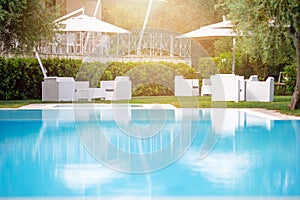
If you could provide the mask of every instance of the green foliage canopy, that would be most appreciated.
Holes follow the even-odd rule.
[[[299,37],[300,25],[300,2],[297,0],[271,0],[267,1],[263,0],[243,0],[239,1],[227,0],[227,7],[230,11],[229,16],[235,25],[237,30],[241,37],[239,38],[240,50],[242,50],[252,57],[252,59],[259,60],[268,65],[276,65],[285,64],[291,62],[295,62],[296,58],[295,50],[293,40],[295,36]]]
[[[261,59],[262,63],[271,65],[290,64],[297,63],[297,77],[296,85],[292,100],[289,106],[290,109],[300,109],[300,0],[242,0],[238,1],[230,0],[226,0],[225,6],[230,10],[230,17],[233,21],[239,34],[243,36],[242,37],[245,52],[250,52],[250,55],[255,55],[257,60]]]
[[[31,50],[39,42],[41,42],[41,38],[46,41],[51,39],[54,34],[54,30],[56,26],[53,22],[56,17],[55,13],[50,9],[41,4],[42,1],[38,0],[0,0],[0,44],[2,47],[2,54],[9,52],[13,52],[17,50]]]
[[[214,6],[216,0],[169,0],[167,1],[153,0],[152,7],[147,27],[151,27],[167,29],[181,33],[188,32],[197,29],[201,26],[216,22],[218,21],[218,13],[215,11]],[[146,13],[148,4],[148,0],[102,0],[103,10],[102,15],[103,20],[130,30],[142,28]]]

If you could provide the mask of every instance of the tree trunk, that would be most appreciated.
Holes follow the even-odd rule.
[[[296,109],[300,109],[300,42],[299,33],[294,35],[294,44],[296,49],[297,63],[297,76],[295,90],[292,97],[291,103],[289,105],[289,109],[292,110]]]

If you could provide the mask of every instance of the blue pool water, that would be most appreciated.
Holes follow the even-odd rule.
[[[0,198],[13,197],[121,197],[133,196],[154,197],[174,197],[231,196],[296,197],[300,195],[300,121],[292,120],[276,120],[268,119],[251,112],[226,109],[180,109],[150,110],[135,108],[128,108],[125,112],[99,108],[87,111],[83,108],[76,110],[69,109],[39,110],[0,110]]]

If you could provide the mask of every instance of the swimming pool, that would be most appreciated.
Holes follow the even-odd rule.
[[[0,110],[0,198],[66,197],[75,198],[146,198],[173,198],[234,197],[256,197],[271,198],[275,197],[290,198],[300,198],[300,121],[294,120],[279,120],[246,110],[226,109],[180,109],[170,108],[150,109],[137,106],[125,107],[117,107],[109,109],[101,107],[92,108],[81,106],[73,109],[63,109],[56,107],[49,109],[21,110]]]

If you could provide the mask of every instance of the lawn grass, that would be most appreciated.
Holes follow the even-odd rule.
[[[42,103],[42,101],[40,100],[12,100],[8,101],[0,101],[0,108],[18,108],[29,104]]]
[[[143,96],[141,97],[133,97],[128,103],[135,104],[171,104],[177,107],[188,107],[211,108],[262,108],[272,110],[276,110],[284,114],[295,115],[300,116],[300,110],[291,111],[287,108],[291,100],[290,96],[274,96],[274,102],[216,102],[212,103],[211,97],[207,96],[201,97],[202,96],[196,97],[186,97],[164,96]],[[40,100],[18,100],[14,101],[0,101],[0,108],[17,108],[28,104],[45,103]],[[96,103],[110,103],[110,101],[105,101],[97,100]],[[78,103],[88,103],[86,102],[80,102]],[[125,101],[126,103],[129,101]]]
[[[212,102],[210,96],[206,96],[202,97],[200,96],[195,98],[198,104],[197,107],[202,108],[260,108],[272,110],[276,110],[283,114],[294,115],[300,116],[300,110],[294,110],[292,111],[287,108],[291,100],[291,96],[275,96],[273,102],[245,102],[247,101],[239,102]],[[173,96],[159,96],[157,97],[154,96],[150,97],[134,97],[129,103],[159,103],[163,104],[166,103],[174,105],[176,107],[196,107],[193,102],[191,103],[190,101],[195,99],[189,97],[185,99]]]

